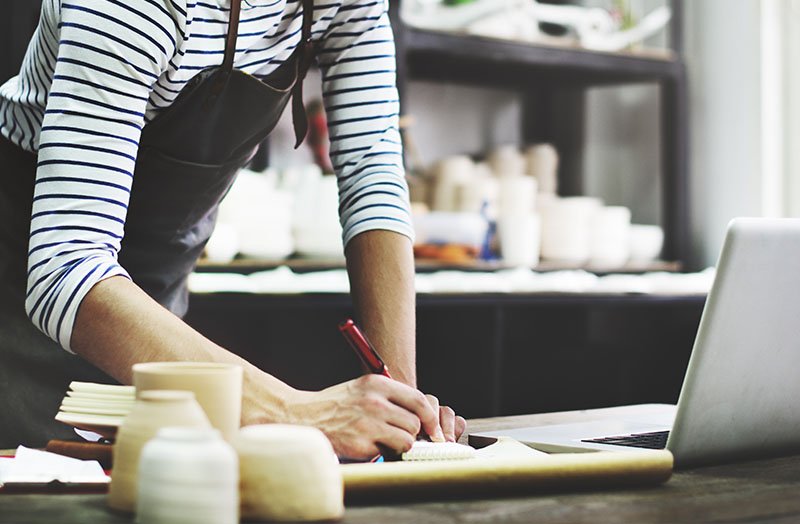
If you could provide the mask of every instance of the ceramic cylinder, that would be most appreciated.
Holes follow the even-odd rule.
[[[155,438],[146,443],[142,450],[139,465],[136,518],[137,524],[237,524],[239,519],[238,472],[238,459],[231,445],[222,439],[218,430],[210,428],[167,427],[159,430]]]
[[[475,164],[468,156],[457,155],[442,159],[435,167],[433,173],[433,182],[432,209],[436,211],[454,212],[459,210],[459,195],[463,187],[471,183],[474,177]]]
[[[527,173],[535,177],[538,182],[539,192],[545,194],[556,194],[558,189],[558,176],[557,178],[559,159],[558,154],[555,148],[549,144],[536,144],[528,148],[525,153],[527,164]]]
[[[606,206],[597,211],[591,223],[591,257],[590,262],[593,266],[602,267],[616,267],[624,265],[628,260],[630,252],[630,240],[631,212],[627,207],[619,206]]]
[[[542,220],[542,237],[541,252],[542,258],[558,261],[569,264],[582,264],[587,263],[591,255],[591,222],[595,213],[601,206],[601,201],[595,198],[583,197],[552,198],[541,210]]]
[[[142,447],[155,436],[160,428],[168,426],[211,427],[208,419],[190,391],[163,391],[146,391],[137,393],[137,398],[131,411],[124,419],[117,433],[113,450],[113,465],[108,500],[109,506],[120,511],[131,512],[135,511],[139,460]]]
[[[230,441],[236,434],[240,426],[241,412],[243,371],[241,366],[230,364],[203,362],[147,362],[133,365],[134,385],[138,394],[148,390],[183,390],[193,392],[198,402],[207,416],[213,427],[219,429],[225,439]]]
[[[655,225],[633,224],[630,231],[630,262],[641,263],[651,262],[659,258],[663,247],[664,239],[664,232],[662,228]]]
[[[509,175],[498,178],[499,188],[499,216],[527,214],[534,212],[537,193],[537,181],[533,177],[525,175]]]
[[[524,214],[509,214],[501,216],[498,222],[498,230],[500,241],[500,247],[503,263],[508,266],[532,268],[538,264],[540,251],[540,231],[541,225],[538,215],[531,213]]]
[[[307,521],[340,519],[344,513],[343,494],[343,481],[338,460],[329,441],[321,431],[312,427],[273,424],[243,427],[234,443],[240,462],[240,480],[241,514],[243,518],[284,521]]]
[[[495,148],[490,154],[487,159],[488,163],[495,175],[499,177],[510,176],[520,176],[526,173],[526,159],[516,146],[510,145],[506,145]]]

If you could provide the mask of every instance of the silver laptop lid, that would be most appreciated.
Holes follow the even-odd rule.
[[[730,223],[717,267],[717,274],[706,303],[679,401],[676,419],[667,446],[674,454],[677,467],[707,463],[733,461],[759,456],[800,451],[800,219],[739,218]]]

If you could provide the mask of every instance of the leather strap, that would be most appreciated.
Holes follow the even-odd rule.
[[[296,140],[295,149],[298,148],[303,141],[308,131],[308,121],[303,99],[303,82],[307,73],[308,69],[313,62],[315,51],[314,43],[311,39],[311,29],[313,22],[313,16],[314,0],[303,0],[303,18],[301,42],[298,46],[297,78],[292,91],[292,114]]]
[[[221,68],[228,73],[232,71],[237,37],[241,5],[241,0],[232,0],[231,5],[230,16],[226,40],[224,60]]]
[[[225,87],[233,69],[233,64],[236,46],[241,5],[241,0],[232,0],[227,34],[226,39],[224,59],[215,80],[210,89],[210,95],[202,106],[205,111],[211,111],[216,102],[218,95],[222,92]]]
[[[296,140],[295,148],[300,146],[308,132],[308,121],[303,99],[303,82],[309,68],[313,62],[315,51],[314,43],[311,38],[311,31],[313,19],[314,0],[303,0],[303,16],[301,40],[296,51],[299,54],[297,58],[297,77],[292,90],[292,114]],[[232,0],[225,49],[224,59],[220,69],[220,73],[211,91],[211,98],[205,102],[207,107],[212,106],[218,94],[223,90],[229,76],[232,71],[238,30],[241,6],[241,0]]]

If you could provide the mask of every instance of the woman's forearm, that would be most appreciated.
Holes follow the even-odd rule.
[[[157,303],[132,282],[125,277],[111,277],[96,284],[82,301],[75,322],[70,346],[77,354],[123,383],[132,384],[132,365],[138,362],[157,361],[205,361],[230,363],[242,366],[244,370],[243,401],[243,423],[287,421],[286,399],[294,390],[284,383],[209,340]]]
[[[346,249],[347,265],[351,286],[351,292],[357,316],[363,330],[387,364],[393,377],[416,388],[414,262],[411,242],[406,236],[389,231],[376,230],[362,233],[352,239]]]

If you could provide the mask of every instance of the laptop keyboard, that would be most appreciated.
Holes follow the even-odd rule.
[[[666,443],[669,433],[668,429],[667,431],[661,431],[628,435],[624,436],[615,436],[592,439],[587,439],[581,441],[585,442],[607,444],[634,447],[653,449],[665,449]]]

